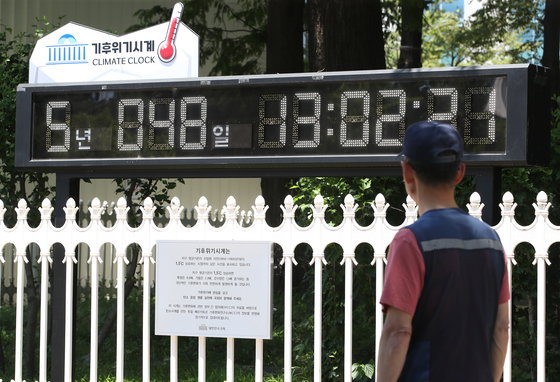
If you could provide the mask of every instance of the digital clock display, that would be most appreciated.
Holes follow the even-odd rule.
[[[499,67],[404,71],[388,71],[210,78],[179,81],[65,85],[21,85],[18,89],[18,133],[24,129],[30,133],[25,142],[17,141],[20,153],[25,153],[20,165],[40,169],[74,170],[88,167],[107,172],[134,168],[167,169],[225,170],[266,171],[282,168],[372,167],[397,165],[406,128],[414,122],[428,120],[450,123],[460,132],[465,144],[465,161],[486,165],[496,161],[513,164],[527,161],[527,152],[513,152],[512,142],[523,149],[528,145],[515,137],[515,132],[527,135],[527,124],[518,118],[529,117],[529,94],[534,85],[530,83],[529,65]],[[30,116],[23,116],[20,107],[31,111]]]

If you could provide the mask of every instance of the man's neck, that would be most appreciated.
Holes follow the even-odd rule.
[[[419,207],[418,211],[420,216],[425,212],[436,209],[451,208],[458,208],[454,196],[454,187],[432,187],[424,185],[419,185],[416,196],[417,200],[415,200]]]

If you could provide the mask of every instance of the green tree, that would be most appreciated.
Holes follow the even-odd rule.
[[[0,140],[0,150],[3,154],[0,164],[0,199],[10,208],[4,220],[7,226],[13,226],[16,222],[15,210],[18,204],[19,200],[23,199],[31,209],[28,221],[31,226],[39,225],[40,217],[37,210],[44,198],[54,196],[54,187],[49,185],[47,174],[31,171],[21,171],[15,168],[15,121],[17,88],[18,84],[27,82],[28,77],[29,57],[36,41],[46,33],[58,27],[60,23],[54,25],[44,20],[37,20],[37,25],[33,26],[36,32],[32,34],[21,33],[12,37],[12,29],[0,24],[0,57],[2,61],[0,65]],[[27,331],[25,347],[25,376],[29,379],[34,378],[36,374],[35,363],[35,334],[38,323],[37,316],[40,306],[40,296],[37,286],[37,281],[33,273],[33,266],[31,261],[25,264],[27,303]],[[3,351],[0,337],[0,365],[4,365],[3,356]],[[29,247],[26,250],[28,259],[31,254]]]
[[[530,2],[531,6],[527,8],[527,2],[517,2],[509,4],[509,8],[495,7],[489,10],[490,4],[484,3],[482,9],[476,12],[474,16],[467,20],[459,10],[452,12],[446,12],[438,6],[441,1],[437,1],[424,14],[424,37],[422,53],[423,67],[470,65],[505,64],[526,62],[539,59],[539,49],[542,45],[540,38],[542,32],[538,21],[541,17],[542,2]],[[512,11],[522,19],[515,22],[497,23],[497,18],[507,18]],[[496,29],[494,34],[489,35],[488,20],[488,13],[495,14],[490,20]],[[533,34],[531,39],[522,39],[529,34]],[[478,19],[484,14],[483,20]],[[499,2],[503,5],[507,2]]]
[[[512,0],[508,1],[494,0],[487,0],[482,3],[482,7],[474,13],[468,26],[470,30],[468,41],[470,46],[477,49],[473,51],[473,58],[478,62],[485,62],[476,56],[484,56],[493,50],[500,49],[505,52],[517,62],[527,62],[527,54],[532,54],[536,59],[538,55],[538,50],[541,45],[542,27],[541,21],[543,16],[544,0]],[[534,38],[528,39],[515,46],[507,46],[511,39],[511,35],[523,36],[535,32]]]

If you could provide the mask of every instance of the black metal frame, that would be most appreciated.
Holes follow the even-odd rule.
[[[505,154],[465,154],[464,162],[477,167],[544,165],[548,164],[548,151],[541,148],[550,146],[550,113],[543,112],[550,103],[545,68],[527,64],[513,65],[478,67],[464,67],[319,73],[195,78],[180,80],[52,84],[23,84],[18,87],[17,98],[16,166],[22,169],[72,173],[80,177],[97,177],[134,176],[151,177],[256,177],[279,176],[316,176],[327,175],[360,176],[384,173],[386,169],[398,166],[398,157],[385,155],[316,155],[294,156],[209,157],[133,158],[121,159],[109,158],[57,160],[32,160],[32,103],[34,94],[44,92],[85,91],[176,88],[193,87],[239,87],[263,84],[294,84],[370,80],[402,80],[497,76],[502,75],[507,76],[507,125]]]

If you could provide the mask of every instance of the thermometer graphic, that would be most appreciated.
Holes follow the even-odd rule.
[[[175,41],[184,5],[181,3],[176,3],[174,6],[165,39],[159,45],[157,53],[160,60],[165,63],[169,63],[175,58],[176,54],[176,50]]]

